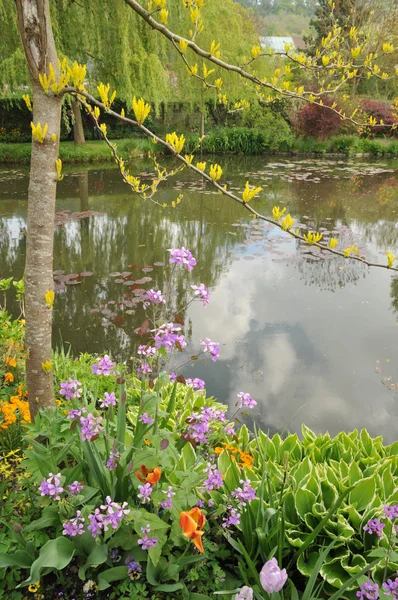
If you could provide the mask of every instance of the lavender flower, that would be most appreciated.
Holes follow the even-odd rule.
[[[240,400],[240,407],[244,407],[253,408],[257,405],[257,402],[247,393],[241,392],[237,394],[237,396]]]
[[[148,375],[152,373],[152,369],[149,364],[150,363],[144,362],[143,362],[141,366],[137,367],[136,371],[138,375]]]
[[[361,585],[359,591],[356,592],[356,596],[361,600],[378,600],[379,596],[379,587],[377,583],[373,584],[373,582],[369,579],[365,584]]]
[[[221,488],[223,485],[222,473],[218,470],[214,464],[208,463],[205,469],[206,474],[207,472],[207,477],[204,481],[204,487],[207,492]]]
[[[82,415],[83,414],[87,412],[87,408],[83,407],[82,409],[73,409],[68,412],[67,417],[69,419],[75,419],[81,417]]]
[[[234,425],[229,423],[225,427],[225,431],[227,435],[235,435],[236,433],[235,428],[234,430]]]
[[[256,498],[256,491],[252,488],[249,480],[240,480],[241,487],[239,487],[233,491],[232,491],[231,495],[237,500],[240,506],[246,506],[246,503],[249,503]]]
[[[117,451],[111,451],[108,459],[106,463],[107,468],[111,471],[117,470],[116,469],[118,465],[117,460],[120,456],[120,453]]]
[[[383,523],[378,519],[370,519],[367,524],[363,527],[364,531],[366,531],[370,534],[371,534],[375,533],[378,537],[382,537],[383,534],[382,531],[386,525]]]
[[[219,410],[212,407],[205,407],[201,409],[201,413],[194,413],[186,420],[189,424],[187,435],[198,443],[207,443],[209,434],[211,433],[211,424],[214,422],[225,422],[226,418],[225,415],[225,411]]]
[[[203,352],[208,353],[206,352],[210,353],[212,361],[215,363],[220,353],[219,345],[221,345],[217,342],[213,342],[210,338],[205,338],[200,342],[203,349]]]
[[[202,508],[206,505],[205,504],[204,500],[199,499],[196,504],[197,507]]]
[[[148,413],[144,413],[139,417],[139,421],[145,424],[150,425],[154,422],[154,419],[147,414]]]
[[[239,525],[240,523],[240,518],[241,516],[239,512],[231,506],[228,507],[229,513],[228,517],[224,517],[222,525],[225,529],[233,525]]]
[[[70,400],[74,398],[80,398],[82,390],[82,385],[78,380],[69,379],[60,384],[60,395],[64,395],[66,400]]]
[[[141,528],[142,533],[145,534],[136,542],[141,546],[143,550],[148,550],[152,547],[155,547],[158,541],[158,537],[150,538],[149,538],[147,534],[150,533],[150,526],[148,525],[145,527]]]
[[[103,524],[104,516],[101,514],[99,509],[95,509],[94,513],[88,515],[88,517],[87,517],[90,522],[90,524],[87,528],[88,531],[91,531],[93,539],[94,538],[96,538],[99,534],[100,536],[103,526]]]
[[[187,384],[195,390],[204,390],[205,388],[205,381],[199,378],[195,378],[191,379],[192,378],[187,378],[186,381]]]
[[[235,600],[253,600],[253,589],[247,586],[245,586],[240,589],[239,593],[235,596]]]
[[[152,303],[157,304],[165,304],[166,302],[160,290],[156,291],[152,289],[151,289],[146,292],[146,296]]]
[[[105,408],[107,408],[111,406],[115,406],[117,402],[116,396],[114,392],[109,393],[105,392],[104,395],[104,399],[100,401],[100,407],[104,409]]]
[[[121,505],[117,503],[112,501],[110,496],[106,496],[106,504],[100,507],[105,513],[102,520],[104,531],[108,531],[107,530],[110,525],[113,529],[117,529],[119,524],[123,519],[124,515],[130,514],[130,509],[126,508],[128,506],[127,502],[123,502]]]
[[[75,518],[69,520],[63,523],[64,527],[62,534],[74,537],[77,535],[82,535],[84,532],[84,527],[85,519],[80,516],[82,511],[77,511]]]
[[[145,345],[140,345],[137,350],[138,354],[147,357],[145,358],[150,358],[154,356],[155,353],[156,355],[156,348],[152,347],[148,347]]]
[[[188,272],[191,272],[193,268],[197,263],[196,259],[193,256],[190,250],[186,249],[183,247],[180,249],[169,249],[166,251],[170,252],[170,256],[169,263],[172,264],[174,263],[185,267]]]
[[[85,441],[90,441],[100,433],[104,428],[100,423],[103,421],[102,417],[94,417],[93,413],[88,413],[86,417],[80,417],[81,432],[82,440]]]
[[[203,306],[206,307],[210,300],[210,296],[207,287],[202,283],[200,283],[199,286],[195,285],[191,285],[191,287],[194,291],[194,295],[201,299],[202,301]]]
[[[277,562],[276,558],[272,558],[272,559],[266,562],[261,570],[259,575],[261,584],[264,590],[268,593],[279,592],[284,586],[288,577],[285,569],[280,569]]]
[[[391,520],[393,520],[396,518],[398,518],[398,505],[389,506],[385,505],[384,508],[384,510],[385,516]]]
[[[48,496],[56,500],[60,500],[60,493],[64,492],[64,488],[60,484],[61,474],[54,475],[50,472],[48,479],[44,478],[40,484],[39,489],[41,492],[41,496]]]
[[[79,482],[76,480],[71,484],[67,486],[69,490],[70,494],[75,495],[75,494],[79,494],[82,490],[84,486]]]
[[[170,382],[175,382],[177,377],[175,372],[171,372],[173,373],[170,373],[169,378],[170,378]]]
[[[184,336],[177,332],[181,332],[181,327],[176,326],[172,323],[162,325],[156,330],[154,335],[155,345],[157,349],[163,347],[170,352],[177,344],[182,348],[186,347],[186,342]]]
[[[114,374],[115,372],[116,363],[112,362],[109,355],[105,355],[105,356],[92,365],[92,374],[109,376]]]
[[[137,496],[141,501],[144,504],[148,502],[150,502],[150,498],[152,491],[152,487],[150,483],[146,483],[143,485],[139,485],[138,488],[140,493]]]
[[[398,578],[396,578],[393,582],[390,578],[384,583],[383,584],[383,590],[386,595],[391,595],[393,599],[393,600],[397,600],[398,596]]]

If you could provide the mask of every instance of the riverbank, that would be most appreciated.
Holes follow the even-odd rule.
[[[228,154],[261,155],[274,154],[296,155],[301,154],[308,155],[379,156],[385,156],[394,157],[398,156],[398,140],[392,139],[368,139],[353,135],[342,135],[329,138],[325,140],[294,138],[274,142],[270,140],[266,133],[261,130],[243,128],[223,129],[214,130],[206,136],[202,142],[201,152],[209,154]],[[109,149],[102,140],[86,141],[85,146],[78,146],[71,142],[60,142],[60,157],[65,164],[84,164],[98,162],[110,162],[114,160]],[[125,158],[142,156],[151,151],[161,154],[165,151],[160,145],[155,146],[151,140],[139,138],[115,140],[120,154]],[[0,143],[0,164],[14,163],[29,164],[31,147],[29,143]],[[198,152],[198,140],[197,135],[186,135],[185,152]]]

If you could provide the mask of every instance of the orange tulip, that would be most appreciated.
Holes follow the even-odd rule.
[[[199,552],[203,553],[204,551],[202,540],[203,533],[203,529],[206,519],[203,513],[198,507],[194,507],[194,508],[187,512],[182,512],[180,515],[180,527],[182,528],[184,536],[192,540]]]
[[[153,469],[147,469],[143,464],[140,468],[141,472],[137,470],[135,474],[140,481],[146,483],[150,483],[151,486],[158,482],[161,476],[161,468],[157,467]]]

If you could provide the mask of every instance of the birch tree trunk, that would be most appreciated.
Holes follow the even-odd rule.
[[[52,336],[52,309],[47,305],[45,297],[47,291],[53,289],[53,251],[56,186],[57,181],[55,163],[58,156],[61,113],[61,97],[54,96],[51,92],[47,95],[40,84],[38,74],[48,73],[48,67],[51,62],[58,76],[58,59],[52,31],[48,0],[15,0],[18,14],[18,25],[26,58],[30,73],[33,95],[33,123],[48,124],[48,132],[42,144],[32,137],[32,146],[28,200],[28,215],[25,278],[27,374],[28,397],[32,418],[39,407],[48,408],[54,406],[53,378],[51,373],[43,369],[42,364],[51,360],[52,352],[51,340]],[[55,141],[50,137],[55,134]]]

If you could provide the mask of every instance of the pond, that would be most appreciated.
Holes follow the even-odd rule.
[[[398,279],[385,269],[370,269],[356,262],[322,255],[273,227],[253,219],[240,206],[218,194],[190,173],[180,173],[160,189],[159,200],[168,204],[183,192],[183,202],[176,208],[163,209],[135,197],[121,181],[116,168],[100,167],[68,170],[58,188],[54,270],[57,291],[54,315],[54,344],[71,345],[73,352],[111,352],[115,357],[128,361],[141,341],[134,332],[144,318],[142,310],[135,311],[133,287],[155,287],[164,283],[165,269],[157,263],[167,263],[169,247],[189,247],[199,263],[190,276],[178,285],[182,295],[190,284],[203,282],[210,289],[211,301],[205,309],[198,301],[189,306],[184,316],[189,343],[182,360],[196,353],[204,336],[220,343],[220,358],[216,363],[199,361],[186,364],[181,371],[185,376],[205,379],[208,393],[233,406],[238,392],[248,392],[259,402],[252,416],[266,429],[300,431],[302,422],[318,432],[329,430],[331,434],[366,426],[372,435],[383,435],[386,441],[395,441],[398,410],[398,322]],[[286,206],[301,227],[337,236],[343,248],[355,243],[363,254],[386,263],[385,250],[398,254],[398,162],[388,161],[246,157],[220,159],[228,186],[241,191],[248,178],[250,183],[263,186],[262,198],[251,201],[259,211],[270,215],[273,205]],[[22,277],[24,261],[28,176],[27,170],[17,167],[0,169],[0,277]],[[149,180],[152,164],[144,159],[133,166]]]

